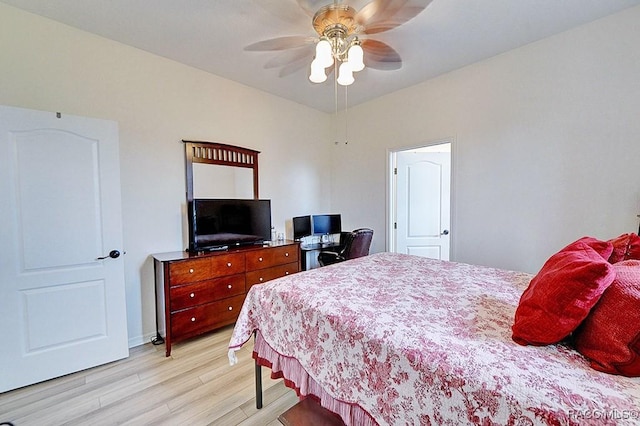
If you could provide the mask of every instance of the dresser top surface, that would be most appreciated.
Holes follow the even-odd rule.
[[[155,260],[163,262],[180,260],[201,258],[205,257],[214,256],[252,251],[266,248],[290,246],[291,245],[299,245],[300,243],[296,241],[286,240],[282,240],[282,241],[268,242],[259,245],[239,246],[231,246],[227,249],[204,252],[193,253],[186,251],[180,251],[157,253],[151,255]]]

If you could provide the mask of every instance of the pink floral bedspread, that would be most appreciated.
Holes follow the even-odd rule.
[[[299,273],[250,288],[229,344],[230,357],[258,331],[254,356],[267,361],[304,395],[311,393],[319,397],[323,405],[342,416],[346,424],[415,425],[506,424],[517,425],[544,424],[574,425],[595,424],[640,424],[640,379],[609,375],[593,370],[579,353],[562,344],[543,347],[519,346],[511,340],[511,326],[519,298],[531,278],[529,274],[389,253],[379,253],[335,265]]]

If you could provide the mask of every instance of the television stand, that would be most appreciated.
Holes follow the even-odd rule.
[[[166,348],[166,357],[170,356],[172,344],[217,329],[235,322],[250,286],[259,284],[300,271],[300,255],[299,242],[284,240],[265,246],[260,245],[236,246],[225,250],[201,253],[177,252],[153,254],[155,275],[157,328],[164,327],[164,330],[157,330],[157,336],[162,336],[163,331]]]

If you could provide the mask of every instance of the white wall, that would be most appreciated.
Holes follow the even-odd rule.
[[[259,91],[19,10],[0,3],[0,104],[114,120],[119,123],[120,140],[125,262],[129,337],[131,346],[146,342],[155,330],[152,253],[183,250],[186,246],[184,149],[181,139],[209,140],[243,146],[260,151],[260,196],[272,199],[273,223],[281,232],[291,217],[329,209],[330,144],[328,131],[330,120],[328,115]]]
[[[387,149],[410,147],[449,137],[454,137],[452,240],[453,260],[535,272],[553,252],[583,235],[610,238],[625,232],[637,232],[640,207],[640,6],[473,65],[349,110],[349,143],[333,146],[332,207],[346,218],[358,219],[348,226],[370,226],[375,230],[373,251],[385,250],[385,222]]]

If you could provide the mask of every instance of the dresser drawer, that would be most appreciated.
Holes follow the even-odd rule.
[[[252,285],[259,284],[278,278],[299,272],[299,266],[298,262],[275,266],[270,268],[263,269],[246,273],[246,286],[247,292]]]
[[[202,305],[176,312],[171,314],[171,332],[174,340],[179,340],[197,335],[235,322],[244,301],[245,294]]]
[[[267,248],[250,252],[246,256],[246,271],[252,271],[258,269],[268,268],[276,265],[280,265],[289,263],[298,262],[299,254],[299,250],[297,245],[290,245],[288,246]]]
[[[212,273],[210,260],[206,257],[201,259],[195,259],[173,262],[169,263],[170,286],[179,285],[203,280],[209,278]]]
[[[222,276],[243,273],[245,270],[245,253],[231,253],[233,254],[219,255],[210,257],[212,272],[214,276]]]
[[[245,293],[245,274],[240,274],[220,278],[202,281],[192,284],[173,287],[170,290],[170,294],[171,312],[215,301],[229,297]]]

